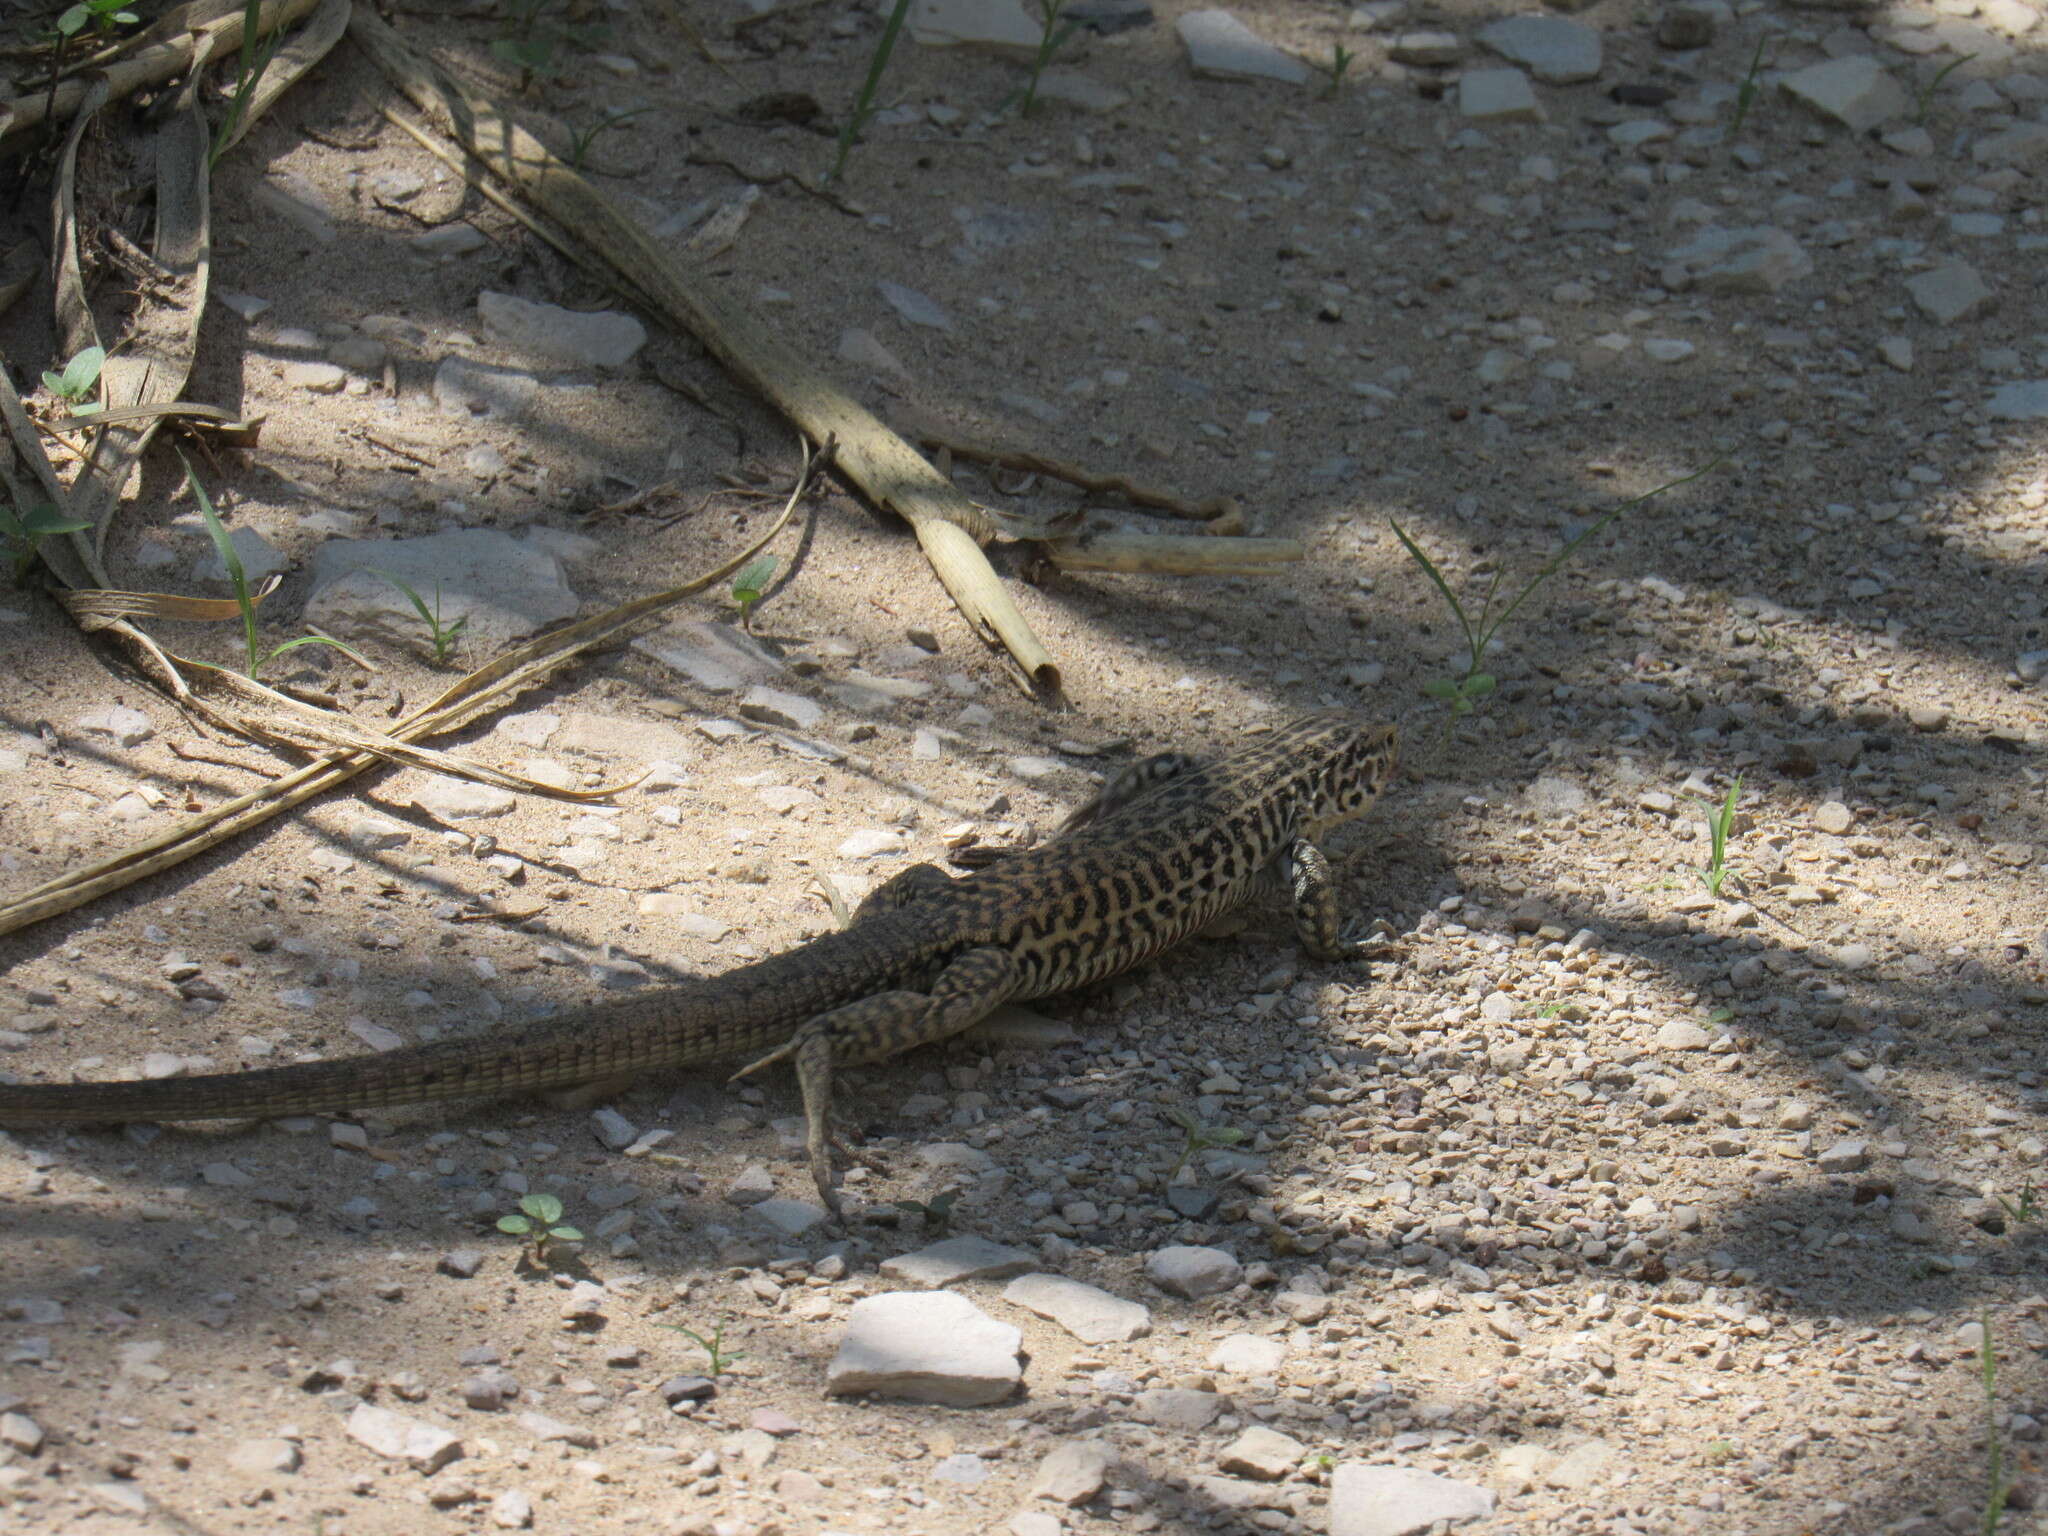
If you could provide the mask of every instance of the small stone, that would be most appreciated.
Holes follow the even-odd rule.
[[[1463,43],[1456,34],[1443,31],[1413,31],[1396,36],[1389,46],[1389,57],[1393,62],[1409,66],[1439,68],[1456,64],[1463,54]]]
[[[1302,1464],[1307,1452],[1305,1444],[1285,1434],[1264,1426],[1254,1426],[1244,1431],[1222,1451],[1217,1464],[1223,1472],[1274,1482],[1285,1477]]]
[[[1069,1440],[1057,1445],[1041,1462],[1027,1490],[1027,1498],[1049,1500],[1072,1507],[1086,1503],[1100,1492],[1106,1479],[1111,1457],[1109,1448],[1100,1442],[1091,1440]]]
[[[827,1219],[830,1213],[823,1207],[812,1202],[779,1197],[762,1200],[752,1207],[749,1214],[771,1226],[785,1237],[798,1237]]]
[[[46,1441],[46,1433],[35,1419],[17,1411],[0,1412],[0,1444],[27,1456],[36,1456]]]
[[[1223,1373],[1247,1377],[1270,1376],[1277,1372],[1286,1354],[1285,1344],[1279,1339],[1244,1333],[1228,1335],[1217,1343],[1208,1357],[1208,1366]]]
[[[1550,84],[1572,84],[1594,79],[1602,66],[1601,34],[1591,28],[1562,18],[1537,15],[1505,17],[1480,29],[1474,36],[1481,45],[1527,70],[1535,79]]]
[[[609,1108],[599,1108],[591,1114],[592,1128],[601,1144],[613,1151],[623,1151],[637,1140],[640,1133],[638,1128],[624,1116]]]
[[[964,1279],[1004,1279],[1036,1266],[1037,1256],[1024,1250],[999,1244],[975,1235],[961,1235],[885,1261],[879,1267],[883,1278],[933,1291]]]
[[[1299,60],[1257,36],[1242,20],[1225,10],[1215,9],[1185,13],[1175,24],[1194,74],[1219,79],[1268,79],[1299,85],[1311,78],[1309,68]]]
[[[1231,1289],[1238,1284],[1243,1274],[1242,1266],[1230,1254],[1214,1247],[1196,1246],[1173,1246],[1155,1251],[1147,1259],[1146,1272],[1149,1279],[1165,1291],[1192,1300]]]
[[[282,371],[282,382],[288,387],[318,394],[332,394],[341,390],[347,383],[347,371],[339,365],[324,361],[299,361],[285,365]]]
[[[395,1460],[403,1460],[421,1472],[431,1473],[464,1455],[461,1439],[427,1422],[368,1403],[358,1403],[346,1422],[346,1433],[376,1454]]]
[[[475,1249],[456,1249],[443,1254],[437,1262],[437,1270],[452,1277],[466,1279],[474,1277],[484,1263],[484,1253]]]
[[[1890,119],[1905,115],[1913,104],[1908,94],[1873,55],[1857,54],[1808,66],[1781,78],[1780,90],[1821,116],[1844,125],[1856,134],[1864,134]]]
[[[825,712],[816,702],[784,691],[757,685],[749,688],[740,701],[739,713],[747,719],[796,731],[813,731],[823,722]]]
[[[148,715],[129,707],[116,705],[93,711],[75,718],[72,723],[74,728],[88,735],[105,737],[122,748],[133,748],[151,739],[156,734]]]
[[[1850,808],[1841,802],[1830,800],[1822,803],[1814,812],[1814,825],[1820,832],[1837,836],[1844,835],[1853,829],[1856,820]]]
[[[514,348],[547,360],[577,366],[617,369],[627,364],[646,342],[646,329],[635,317],[620,311],[574,311],[485,289],[479,292],[477,303],[481,321]]]
[[[1542,121],[1544,114],[1527,75],[1515,67],[1464,71],[1459,80],[1458,106],[1461,116],[1478,121]]]
[[[1818,1163],[1821,1171],[1831,1173],[1850,1173],[1863,1170],[1869,1166],[1868,1142],[1861,1139],[1848,1139],[1836,1143],[1820,1153]]]
[[[1221,1413],[1223,1400],[1218,1393],[1188,1388],[1160,1388],[1141,1392],[1133,1399],[1132,1414],[1139,1422],[1163,1428],[1192,1433],[1206,1429]]]
[[[774,1178],[763,1165],[755,1164],[746,1167],[729,1185],[723,1197],[727,1203],[743,1208],[757,1205],[773,1196],[776,1190]]]
[[[489,1517],[492,1524],[500,1529],[517,1530],[530,1528],[534,1519],[534,1507],[530,1496],[520,1489],[507,1489],[497,1495],[490,1504]]]
[[[1909,295],[1924,314],[1939,324],[1951,324],[1980,313],[1991,306],[1995,296],[1974,269],[1965,263],[1953,262],[1910,278],[1905,282]]]
[[[1667,364],[1672,364],[1686,360],[1694,355],[1696,348],[1692,342],[1673,338],[1648,338],[1643,343],[1644,354],[1652,361]]]
[[[1935,733],[1944,730],[1951,717],[1948,708],[1940,705],[1915,705],[1908,712],[1909,721],[1915,730],[1925,733]]]
[[[1706,1050],[1712,1044],[1713,1036],[1701,1026],[1689,1020],[1675,1019],[1667,1022],[1659,1028],[1656,1038],[1657,1049],[1668,1051]]]
[[[255,1476],[288,1475],[296,1473],[303,1462],[299,1446],[291,1440],[278,1437],[251,1437],[237,1440],[229,1452],[228,1463],[233,1470]]]
[[[827,1391],[835,1396],[862,1393],[963,1407],[983,1406],[1010,1397],[1023,1377],[1018,1355],[1022,1336],[1014,1326],[995,1321],[966,1299],[949,1291],[884,1293],[855,1302],[840,1345],[828,1371]]]
[[[1613,1445],[1599,1439],[1588,1439],[1571,1448],[1552,1465],[1544,1479],[1548,1487],[1573,1491],[1589,1490],[1606,1481],[1617,1455]]]
[[[1492,1516],[1495,1496],[1483,1487],[1404,1467],[1347,1462],[1338,1464],[1331,1482],[1328,1524],[1329,1536],[1418,1536],[1440,1522],[1454,1524]]]
[[[1062,1276],[1037,1274],[1021,1276],[1005,1288],[1003,1299],[1050,1320],[1084,1343],[1094,1344],[1127,1342],[1149,1334],[1153,1322],[1149,1308],[1085,1283]]]

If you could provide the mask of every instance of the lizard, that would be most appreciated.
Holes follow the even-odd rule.
[[[1344,936],[1331,868],[1319,841],[1329,829],[1365,814],[1398,765],[1397,730],[1337,712],[1298,719],[1213,762],[1171,752],[1139,760],[1116,774],[1047,841],[957,880],[933,864],[912,865],[869,893],[845,927],[753,963],[494,1036],[453,1039],[358,1056],[194,1077],[45,1084],[0,1083],[0,1126],[269,1118],[600,1085],[623,1087],[654,1073],[752,1056],[741,1077],[786,1060],[794,1066],[804,1106],[808,1165],[827,1208],[838,1212],[828,1153],[833,1071],[885,1059],[962,1032],[1000,1005],[1080,989],[1148,961],[1285,878],[1301,946],[1320,961],[1365,960],[1373,947]]]

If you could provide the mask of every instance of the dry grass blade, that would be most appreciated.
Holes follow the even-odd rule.
[[[183,821],[148,840],[38,886],[0,906],[0,934],[16,931],[165,870],[258,826],[348,780],[381,760],[364,752],[350,752],[316,761],[257,790]],[[440,696],[402,721],[389,735],[399,742],[411,742],[456,728],[523,689],[537,684],[586,650],[606,642],[655,613],[732,575],[770,543],[790,521],[821,457],[806,456],[805,473],[776,522],[746,550],[689,583],[623,605],[522,645],[460,679]],[[190,699],[190,693],[167,657],[145,636],[122,623],[113,632],[127,631],[143,662],[175,698]],[[12,394],[0,389],[0,401]]]
[[[356,8],[349,33],[418,110],[499,178],[522,190],[560,230],[573,232],[572,254],[600,277],[642,295],[653,312],[699,339],[730,371],[758,391],[813,441],[836,440],[838,468],[869,497],[909,520],[936,574],[971,625],[1006,648],[1033,686],[1052,694],[1059,686],[1058,668],[988,564],[976,540],[987,535],[988,523],[978,508],[911,447],[792,348],[685,270],[613,201],[485,99],[463,88],[411,48],[366,7]]]
[[[279,49],[251,91],[232,128],[212,150],[214,161],[239,142],[288,88],[320,62],[344,34],[352,9],[351,0],[323,0],[307,26]]]
[[[178,594],[93,588],[58,591],[55,595],[81,629],[88,633],[112,627],[119,622],[140,619],[160,619],[184,622],[238,622],[242,614],[238,600],[202,598]],[[274,592],[284,577],[275,573],[250,590],[251,606],[257,605]]]

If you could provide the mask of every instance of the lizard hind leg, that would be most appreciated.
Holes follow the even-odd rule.
[[[837,1216],[841,1209],[832,1181],[829,1147],[833,1073],[836,1067],[881,1060],[960,1033],[1008,998],[1017,985],[1019,967],[1008,951],[992,947],[970,950],[952,959],[926,992],[900,990],[874,994],[813,1017],[779,1048],[734,1075],[742,1078],[785,1058],[792,1062],[805,1103],[807,1159],[823,1203]]]

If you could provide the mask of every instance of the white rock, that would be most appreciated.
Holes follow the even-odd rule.
[[[412,795],[408,803],[426,814],[444,822],[504,815],[513,809],[518,800],[511,792],[492,786],[436,775],[423,783]]]
[[[422,1472],[431,1473],[464,1455],[461,1439],[427,1422],[367,1403],[358,1403],[347,1420],[347,1434],[380,1456],[405,1461]]]
[[[822,707],[812,700],[780,690],[758,685],[749,688],[740,701],[739,712],[743,717],[757,722],[799,731],[813,731],[823,722],[824,714]]]
[[[960,1235],[884,1261],[879,1267],[883,1278],[935,1291],[963,1279],[1004,1279],[1036,1266],[1036,1255],[974,1235]]]
[[[906,22],[912,37],[924,47],[967,47],[1022,57],[1035,55],[1043,34],[1042,24],[1017,0],[915,0]]]
[[[1223,1472],[1270,1481],[1282,1479],[1302,1464],[1307,1448],[1303,1443],[1288,1435],[1264,1426],[1254,1426],[1244,1431],[1222,1451],[1218,1463]]]
[[[288,1475],[296,1473],[302,1464],[300,1448],[294,1441],[279,1437],[250,1437],[237,1440],[229,1451],[228,1464],[234,1471],[255,1476]]]
[[[1617,1454],[1612,1444],[1596,1438],[1583,1441],[1564,1453],[1545,1473],[1544,1481],[1548,1487],[1573,1491],[1586,1490],[1605,1482],[1613,1467]]]
[[[1467,70],[1459,79],[1459,110],[1462,116],[1476,120],[1541,122],[1544,115],[1527,75],[1515,68]]]
[[[697,622],[676,625],[635,641],[633,647],[682,673],[708,694],[728,694],[752,682],[766,682],[786,670],[782,661],[747,634],[723,623]]]
[[[1713,1037],[1699,1024],[1687,1019],[1672,1019],[1661,1026],[1655,1039],[1659,1050],[1668,1051],[1705,1050],[1711,1045]]]
[[[1868,1141],[1861,1139],[1845,1139],[1827,1148],[1819,1154],[1818,1163],[1823,1172],[1836,1173],[1847,1173],[1861,1171],[1869,1166]]]
[[[882,280],[876,285],[880,294],[906,323],[947,333],[953,329],[953,322],[944,309],[924,294],[901,284]]]
[[[1221,1414],[1223,1399],[1219,1393],[1187,1388],[1159,1388],[1138,1393],[1133,1401],[1132,1414],[1140,1423],[1194,1434],[1206,1428]]]
[[[1569,84],[1594,79],[1601,69],[1602,55],[1600,33],[1582,24],[1552,16],[1526,15],[1502,18],[1474,34],[1481,45],[1524,68],[1539,81],[1552,84]]]
[[[2048,379],[2006,383],[1995,391],[1986,405],[1986,413],[1995,419],[2016,420],[2048,420]]]
[[[1990,307],[1994,299],[1992,291],[1973,268],[1963,262],[1951,262],[1941,267],[1909,278],[1906,283],[1908,293],[1921,311],[1939,324],[1949,324],[1975,315]]]
[[[1157,1250],[1148,1257],[1145,1268],[1148,1278],[1162,1289],[1191,1300],[1232,1289],[1242,1277],[1242,1266],[1230,1254],[1214,1247],[1181,1245]]]
[[[432,655],[431,629],[384,572],[404,580],[432,609],[437,605],[443,627],[464,619],[464,643],[491,654],[547,625],[575,615],[579,603],[554,556],[497,530],[459,530],[420,538],[396,540],[332,540],[317,548],[312,563],[312,592],[304,611],[307,622],[351,640],[371,640],[409,647],[424,655]]]
[[[1780,79],[1780,90],[1818,114],[1862,134],[1895,117],[1905,115],[1913,104],[1910,96],[1873,55],[1854,55],[1808,66]]]
[[[1129,1301],[1094,1286],[1067,1277],[1045,1274],[1030,1274],[1012,1281],[1004,1290],[1004,1299],[1052,1321],[1081,1342],[1092,1344],[1127,1342],[1150,1333],[1152,1322],[1149,1307]]]
[[[481,322],[514,349],[555,362],[584,367],[621,368],[630,360],[646,342],[645,326],[630,314],[616,311],[574,311],[485,289],[479,293],[477,304]]]
[[[252,587],[273,574],[287,568],[290,563],[255,527],[239,526],[229,532],[229,541],[243,567],[245,579]],[[190,571],[195,580],[223,583],[229,582],[228,570],[210,539],[193,563]]]
[[[133,748],[151,739],[156,733],[148,715],[129,706],[113,705],[78,716],[72,722],[74,728],[88,735],[105,737],[122,748]]]
[[[1331,1484],[1328,1523],[1329,1536],[1416,1536],[1441,1520],[1454,1523],[1491,1517],[1495,1498],[1488,1489],[1409,1468],[1348,1462],[1337,1465]]]
[[[1184,13],[1175,25],[1195,74],[1212,78],[1241,80],[1270,79],[1292,84],[1304,84],[1312,73],[1304,63],[1257,36],[1244,22],[1228,11],[1215,9]]]
[[[1208,1357],[1209,1366],[1224,1373],[1247,1377],[1270,1376],[1278,1370],[1286,1354],[1285,1343],[1279,1339],[1238,1332],[1219,1340]]]
[[[1674,364],[1690,358],[1695,354],[1696,346],[1687,340],[1672,338],[1648,338],[1643,343],[1643,352],[1650,360],[1665,364]]]
[[[515,1530],[528,1528],[533,1524],[534,1508],[530,1496],[520,1489],[508,1489],[495,1496],[490,1507],[490,1518],[493,1525],[502,1529]]]
[[[852,1308],[844,1336],[828,1372],[827,1391],[835,1396],[869,1392],[884,1396],[961,1407],[983,1406],[1010,1397],[1023,1377],[1017,1356],[1022,1336],[1014,1326],[995,1321],[956,1292],[892,1292],[861,1299]]]
[[[787,1237],[799,1236],[827,1219],[829,1212],[816,1203],[784,1197],[771,1197],[751,1206],[750,1215],[768,1224]]]
[[[1678,292],[1693,286],[1710,293],[1774,293],[1813,272],[1813,262],[1794,236],[1772,226],[1729,228],[1711,226],[1700,230],[1693,240],[1666,253],[1661,275],[1664,286]]]
[[[530,372],[481,363],[467,358],[449,356],[437,366],[430,389],[441,414],[467,419],[472,417],[516,421],[521,420],[540,391],[540,383]]]

